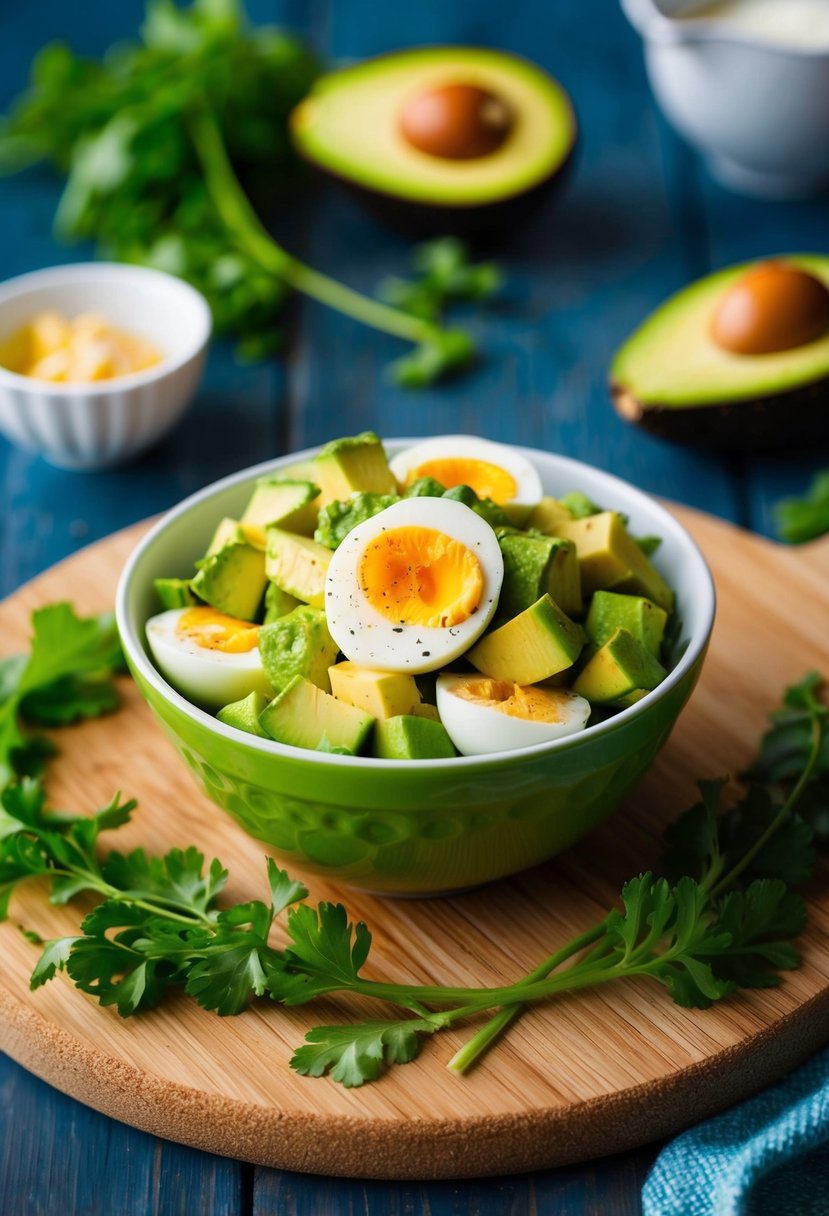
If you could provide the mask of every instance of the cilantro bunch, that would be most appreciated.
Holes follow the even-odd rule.
[[[398,381],[411,385],[426,384],[469,363],[474,347],[466,332],[442,326],[442,305],[450,298],[483,298],[496,286],[491,274],[469,271],[465,250],[455,260],[455,290],[448,294],[425,289],[434,306],[420,314],[364,296],[298,261],[271,237],[258,216],[271,218],[275,203],[294,193],[299,174],[288,136],[287,116],[318,75],[317,60],[299,41],[274,28],[249,26],[239,0],[196,0],[184,10],[171,0],[148,0],[140,42],[111,47],[101,62],[80,58],[63,44],[45,46],[33,63],[30,85],[0,125],[0,174],[46,160],[67,176],[56,218],[57,233],[67,240],[94,239],[107,257],[151,266],[187,279],[209,299],[217,329],[238,336],[242,355],[256,359],[276,349],[280,341],[279,316],[287,294],[296,290],[372,327],[414,344],[414,350],[394,365]]]
[[[63,969],[77,987],[126,1016],[151,1008],[171,990],[186,992],[203,1007],[223,1015],[240,1014],[254,998],[265,997],[290,1007],[342,992],[374,999],[392,1016],[311,1029],[290,1062],[298,1072],[356,1086],[377,1079],[388,1067],[413,1060],[426,1040],[448,1026],[488,1017],[448,1065],[461,1074],[484,1054],[527,1005],[636,976],[656,981],[679,1005],[702,1009],[742,988],[771,987],[800,962],[794,940],[803,926],[806,906],[795,888],[812,876],[817,846],[829,839],[829,728],[816,674],[788,690],[735,799],[725,781],[700,782],[700,801],[668,829],[661,874],[643,873],[623,884],[619,904],[594,926],[554,951],[528,975],[507,986],[485,988],[394,984],[362,978],[372,939],[365,923],[353,924],[342,904],[307,904],[307,889],[267,859],[264,897],[226,907],[220,901],[228,872],[192,847],[153,857],[143,852],[98,854],[98,835],[126,823],[135,804],[119,798],[89,817],[51,811],[37,774],[48,748],[26,723],[49,725],[108,711],[116,698],[112,678],[121,662],[110,618],[79,619],[67,605],[54,605],[35,614],[31,655],[0,663],[0,770],[8,776],[0,794],[0,916],[6,916],[15,887],[32,876],[48,880],[52,902],[65,903],[82,892],[99,897],[74,934],[47,942],[27,934],[42,950],[30,981],[35,989]]]

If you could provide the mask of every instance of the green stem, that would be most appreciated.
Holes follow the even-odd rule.
[[[819,759],[823,734],[820,719],[815,715],[812,720],[812,736],[809,754],[806,764],[794,786],[775,817],[755,843],[729,871],[711,889],[712,898],[720,894],[735,882],[752,862],[785,821],[790,817],[806,787],[811,779]]]
[[[500,987],[454,988],[439,986],[409,986],[362,980],[350,983],[342,990],[405,1007],[412,999],[442,1005],[456,1001],[462,1005],[462,1009],[451,1009],[443,1013],[451,1021],[501,1005],[538,1001],[567,990],[589,986],[621,973],[618,964],[608,966],[606,960],[599,959],[588,964],[580,963],[557,975],[545,978],[534,973],[512,985]],[[640,968],[625,965],[624,974],[637,974]]]
[[[524,1011],[525,1005],[520,1003],[506,1006],[498,1011],[481,1029],[456,1052],[447,1065],[450,1070],[460,1075],[468,1071],[472,1066]],[[550,955],[537,967],[525,977],[525,983],[543,979],[585,947],[598,941],[600,951],[606,924],[606,919],[598,925],[572,940],[557,952]],[[592,950],[581,963],[592,962],[597,952]]]
[[[139,897],[134,892],[121,890],[106,883],[94,872],[77,868],[70,870],[51,868],[48,877],[80,877],[87,881],[89,889],[95,891],[105,899],[139,908],[155,916],[175,921],[190,928],[198,925],[215,929],[215,922],[208,917],[187,909],[187,905],[175,900],[168,900],[158,896],[158,902],[150,902]],[[186,909],[184,914],[174,911],[176,907]]]
[[[301,293],[373,328],[417,344],[434,339],[443,331],[431,323],[372,299],[305,265],[284,250],[264,228],[240,185],[229,159],[220,131],[210,110],[202,108],[191,114],[190,128],[203,171],[208,191],[222,220],[235,238],[239,246],[265,269]]]

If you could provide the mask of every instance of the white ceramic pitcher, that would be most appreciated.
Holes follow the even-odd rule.
[[[807,196],[829,188],[829,49],[825,46],[793,46],[731,28],[720,20],[680,20],[707,6],[700,0],[621,0],[623,11],[644,39],[646,64],[654,94],[673,126],[706,156],[713,175],[725,185],[741,193],[778,198]]]

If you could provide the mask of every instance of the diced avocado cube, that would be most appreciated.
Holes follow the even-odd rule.
[[[562,538],[532,535],[513,529],[498,529],[497,534],[504,562],[504,577],[498,605],[498,619],[509,619],[528,608],[547,592],[567,615],[578,615],[582,608],[580,573],[574,544]]]
[[[259,633],[259,649],[265,673],[275,691],[283,690],[296,676],[301,676],[327,692],[330,688],[328,671],[338,655],[338,648],[328,630],[324,611],[303,604],[279,619],[261,626]]]
[[[298,607],[300,602],[293,596],[284,591],[273,582],[268,581],[265,596],[265,613],[263,623],[268,624],[280,619]]]
[[[316,464],[316,457],[310,457],[304,460],[296,462],[288,466],[281,466],[278,472],[271,475],[282,480],[305,481],[315,484],[314,475]]]
[[[564,522],[573,518],[573,513],[563,502],[550,496],[545,496],[532,511],[527,521],[527,527],[532,528],[549,535],[554,535],[559,523]]]
[[[266,585],[265,556],[260,550],[245,543],[231,543],[219,551],[205,558],[190,585],[193,592],[202,600],[210,604],[219,611],[246,621],[256,621]]]
[[[581,573],[576,548],[573,542],[561,537],[553,537],[554,547],[548,574],[547,589],[551,597],[568,616],[581,616],[583,612],[583,603],[581,581]]]
[[[673,605],[673,592],[639,547],[617,512],[607,511],[580,519],[562,522],[558,528],[558,534],[575,542],[580,566],[583,592],[588,596],[601,588],[644,596],[669,613]]]
[[[411,716],[427,719],[435,721],[440,721],[439,713],[436,706],[427,702],[423,702],[412,707]]]
[[[401,715],[378,721],[375,726],[373,753],[378,758],[397,760],[442,758],[453,758],[457,753],[445,728],[439,720],[432,720],[417,716]]]
[[[269,737],[259,724],[258,718],[267,704],[267,698],[260,692],[254,691],[241,700],[228,704],[217,712],[217,719],[225,724],[262,738]]]
[[[650,690],[644,689],[637,689],[621,697],[616,701],[612,703],[613,707],[621,709],[626,708],[638,703]]]
[[[316,501],[321,493],[319,487],[307,480],[282,480],[276,477],[259,479],[240,521],[243,526],[260,528],[264,538],[264,530],[270,524],[301,535],[311,536],[316,523],[317,512]]]
[[[348,499],[355,492],[369,492],[383,494],[397,494],[397,483],[390,469],[381,440],[372,432],[365,432],[353,437],[346,437],[327,444],[315,458],[313,468],[313,480],[321,487],[320,509],[332,501]]]
[[[311,681],[297,675],[261,713],[259,721],[262,728],[277,742],[311,750],[337,751],[356,755],[365,744],[373,726],[373,718],[326,693]]]
[[[195,606],[199,602],[190,587],[190,580],[175,578],[158,578],[153,581],[155,589],[162,606],[166,609]]]
[[[414,677],[408,674],[373,670],[346,660],[330,667],[329,672],[331,691],[334,696],[360,709],[378,719],[414,714],[421,703],[420,694]]]
[[[249,543],[240,522],[226,516],[219,523],[214,533],[206,552],[207,557],[219,552],[228,545],[236,543]]]
[[[397,502],[400,497],[396,494],[380,494],[365,492],[359,492],[346,501],[337,500],[328,504],[320,511],[314,536],[314,541],[334,551],[353,528]]]
[[[598,648],[608,641],[617,628],[624,628],[644,646],[654,657],[659,657],[664,632],[668,617],[666,612],[646,598],[601,590],[593,595],[585,625],[585,630],[591,642]]]
[[[609,639],[590,658],[573,684],[573,691],[595,704],[615,704],[632,693],[655,688],[664,678],[667,673],[657,659],[626,629],[618,628]]]
[[[310,538],[302,537],[272,526],[267,528],[266,569],[267,576],[280,588],[297,599],[320,608],[324,606],[324,592],[327,569],[331,559],[331,551]]]
[[[498,680],[507,680],[523,686],[544,680],[571,666],[579,656],[584,644],[584,633],[580,626],[574,622],[545,594],[537,602],[505,624],[485,635],[465,656],[483,674]]]

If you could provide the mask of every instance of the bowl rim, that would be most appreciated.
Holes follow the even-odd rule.
[[[64,398],[83,396],[99,396],[153,384],[173,374],[199,354],[208,343],[212,332],[212,316],[206,297],[183,279],[158,269],[125,263],[103,261],[71,263],[47,267],[17,275],[0,283],[0,305],[12,300],[30,288],[73,282],[103,280],[123,280],[125,286],[132,280],[154,281],[162,290],[178,294],[184,307],[189,307],[196,323],[195,336],[177,356],[162,356],[160,361],[147,369],[99,381],[57,382],[43,380],[0,366],[0,386]]]
[[[720,24],[715,17],[702,14],[692,24],[662,11],[656,0],[619,0],[627,18],[642,38],[651,43],[664,46],[677,46],[716,43],[723,43],[742,49],[759,50],[782,56],[814,60],[829,59],[829,50],[826,46],[816,47],[794,43],[782,43],[760,33],[749,32],[724,22]]]
[[[588,470],[605,478],[611,491],[617,487],[639,499],[658,516],[660,527],[693,554],[699,567],[703,625],[664,680],[639,701],[607,719],[574,734],[555,740],[487,754],[435,759],[393,760],[370,756],[348,756],[299,748],[255,736],[223,723],[188,700],[167,682],[152,662],[144,645],[131,626],[129,603],[136,568],[159,536],[175,526],[180,517],[224,490],[316,455],[324,444],[268,460],[221,478],[187,497],[163,515],[133,549],[121,573],[116,592],[115,615],[122,643],[129,661],[156,692],[195,723],[232,743],[248,747],[261,755],[363,771],[414,773],[432,772],[445,774],[501,768],[510,762],[519,764],[567,750],[608,734],[652,708],[685,678],[705,653],[713,629],[716,607],[716,591],[711,571],[698,545],[679,521],[657,499],[623,479],[578,459],[520,445],[507,444],[532,461],[539,456],[556,461],[568,475],[578,476],[580,470]],[[382,440],[387,451],[421,442],[424,437],[395,437]]]

